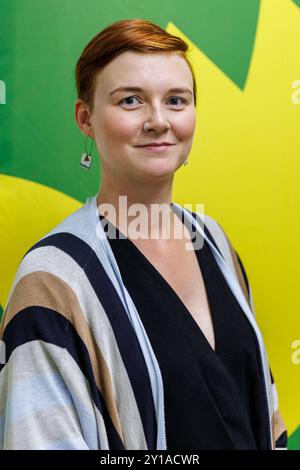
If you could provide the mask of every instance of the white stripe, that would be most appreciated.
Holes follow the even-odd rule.
[[[278,409],[278,397],[277,388],[275,382],[273,382],[272,387],[273,398],[274,406],[274,411],[275,413]]]
[[[68,442],[69,448],[88,449],[99,449],[97,426],[99,426],[99,416],[95,417],[95,406],[91,398],[89,385],[76,364],[68,353],[59,347],[39,340],[35,340],[18,347],[13,352],[0,374],[0,384],[1,396],[0,405],[1,415],[5,417],[4,421],[5,425],[2,447],[6,449],[38,449],[46,444],[55,449],[54,441],[58,442],[62,440]],[[102,432],[106,429],[102,422]]]

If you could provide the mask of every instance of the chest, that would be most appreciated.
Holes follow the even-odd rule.
[[[180,245],[175,249],[166,250],[162,251],[146,245],[139,245],[139,249],[169,285],[185,306],[192,318],[196,323],[203,333],[213,350],[215,349],[215,342],[214,329],[211,311],[205,286],[203,277],[196,254],[194,250],[187,250]]]

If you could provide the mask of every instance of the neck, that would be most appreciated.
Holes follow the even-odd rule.
[[[151,239],[163,239],[167,240],[173,232],[175,220],[175,215],[171,207],[172,197],[172,184],[173,180],[150,184],[140,183],[142,184],[120,185],[116,185],[116,179],[108,181],[103,175],[100,189],[97,196],[98,213],[103,215],[122,232],[132,239],[131,232],[135,227],[136,233],[140,233],[140,238]]]

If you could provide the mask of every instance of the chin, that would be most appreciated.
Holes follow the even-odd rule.
[[[140,169],[139,173],[149,177],[155,178],[164,177],[171,177],[177,170],[178,166],[174,166],[174,163],[169,162],[169,165],[165,162],[162,164],[156,162],[156,163],[151,166],[152,165],[147,165],[147,167],[140,168]]]

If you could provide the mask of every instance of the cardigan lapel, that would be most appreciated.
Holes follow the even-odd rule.
[[[274,448],[274,443],[272,419],[274,406],[273,405],[273,396],[269,364],[267,354],[261,332],[256,322],[253,307],[253,302],[249,298],[243,288],[243,283],[237,273],[233,262],[230,258],[233,248],[223,230],[219,227],[218,234],[214,225],[217,222],[212,219],[207,217],[203,218],[202,214],[197,213],[201,220],[200,224],[197,218],[193,217],[192,213],[188,210],[173,202],[174,209],[178,211],[178,215],[181,216],[183,211],[188,220],[193,221],[198,232],[204,237],[212,251],[213,255],[227,282],[237,300],[246,316],[256,335],[259,347],[261,363],[262,367],[269,424],[269,437],[270,449]],[[214,244],[206,234],[202,227],[209,219],[214,222],[209,224],[212,236],[217,235],[216,237],[219,241],[216,248],[216,241]],[[223,240],[220,239],[222,233]],[[225,248],[227,248],[227,254]]]

